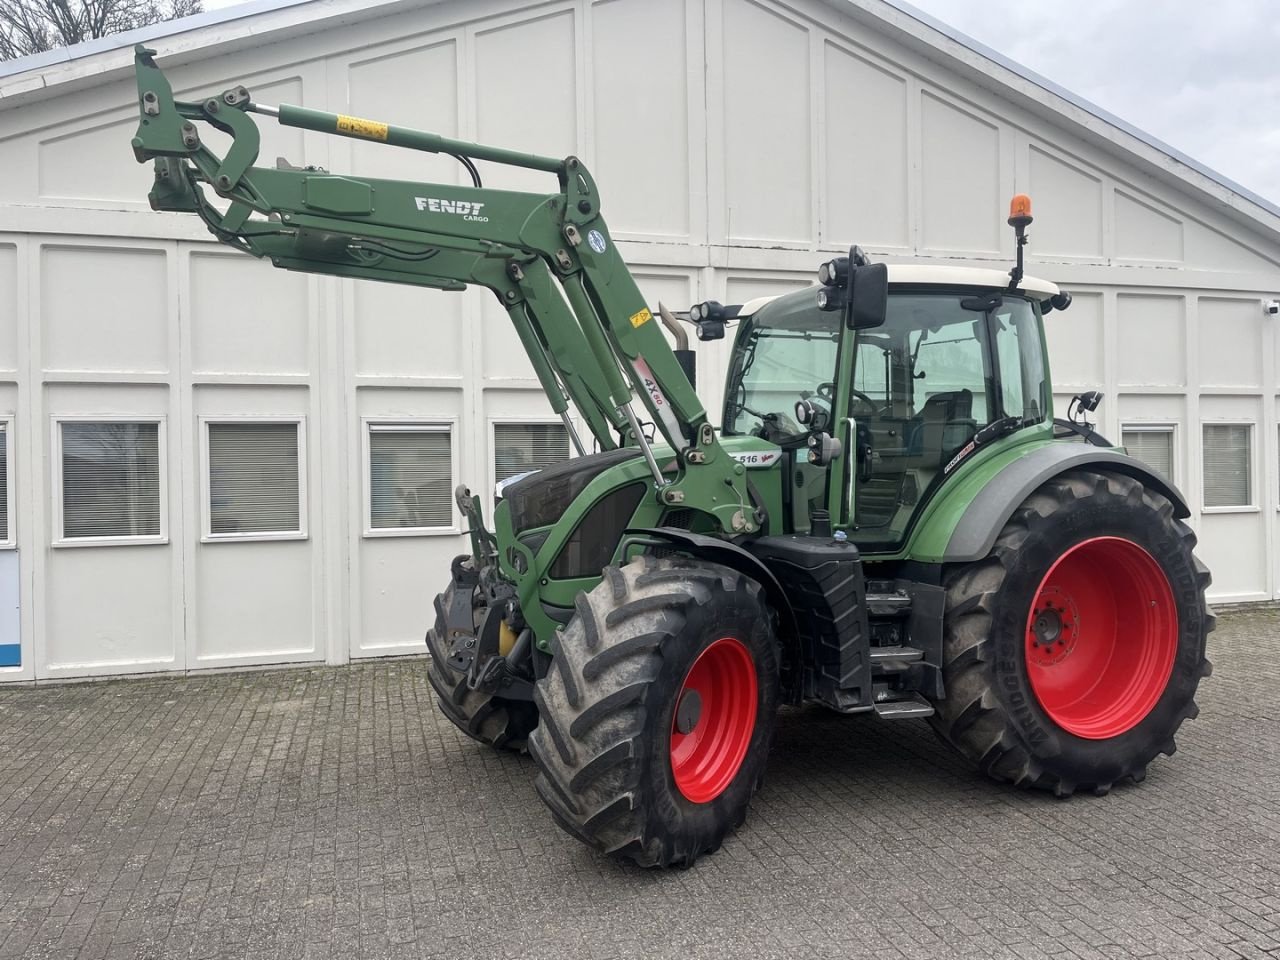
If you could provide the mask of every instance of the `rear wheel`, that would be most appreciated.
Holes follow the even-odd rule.
[[[727,832],[743,822],[750,798],[762,781],[778,697],[778,662],[771,617],[757,584],[729,568],[678,558],[658,560],[645,557],[620,568],[608,567],[601,585],[577,598],[575,618],[556,636],[553,665],[535,690],[541,720],[528,745],[540,769],[536,789],[564,830],[599,850],[647,866],[688,866],[701,854],[717,850]]]
[[[436,619],[425,640],[431,657],[428,679],[438,698],[438,704],[443,714],[466,735],[482,743],[501,749],[520,751],[526,750],[528,736],[538,722],[537,708],[531,702],[512,700],[469,688],[465,673],[453,669],[448,662],[452,638],[449,634],[447,613],[453,605],[465,603],[471,612],[473,631],[478,625],[482,608],[472,606],[475,589],[472,585],[455,581],[435,599]],[[465,598],[456,596],[460,591],[466,594]]]
[[[1134,479],[1116,474],[1072,472],[1050,481],[1018,507],[1000,535],[989,557],[950,572],[944,635],[944,680],[948,696],[935,705],[934,729],[993,778],[1069,794],[1082,787],[1104,794],[1118,779],[1141,780],[1155,756],[1175,751],[1174,735],[1183,721],[1197,714],[1194,696],[1200,679],[1211,672],[1204,646],[1215,621],[1204,599],[1210,574],[1194,557],[1195,534],[1174,516],[1171,502]]]

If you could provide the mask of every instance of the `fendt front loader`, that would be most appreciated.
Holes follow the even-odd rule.
[[[689,865],[741,822],[763,775],[777,707],[807,703],[886,719],[928,718],[941,738],[995,779],[1067,795],[1142,778],[1194,707],[1212,620],[1185,500],[1170,482],[1095,434],[1080,411],[1097,407],[1097,393],[1076,398],[1074,419],[1055,421],[1041,316],[1068,307],[1070,295],[1021,271],[1031,202],[1018,196],[1012,209],[1018,264],[1010,271],[869,263],[858,247],[820,266],[817,286],[739,306],[699,303],[687,315],[701,339],[717,339],[736,320],[721,426],[713,424],[695,394],[693,355],[675,318],[648,308],[601,218],[601,194],[583,163],[498,149],[350,116],[258,103],[240,86],[199,102],[176,102],[150,50],[135,53],[140,123],[132,146],[139,162],[154,161],[153,209],[196,213],[218,240],[286,269],[452,290],[480,284],[495,293],[579,456],[504,484],[487,528],[480,498],[460,486],[456,504],[468,523],[472,553],[455,559],[427,636],[431,679],[444,714],[472,738],[502,749],[528,749],[538,767],[536,790],[565,830],[597,849],[647,865]],[[458,158],[471,175],[472,187],[340,176],[312,167],[258,167],[259,134],[251,113],[285,125]],[[545,195],[483,188],[474,160],[545,171],[559,186]],[[222,157],[201,141],[202,123],[232,138]]]

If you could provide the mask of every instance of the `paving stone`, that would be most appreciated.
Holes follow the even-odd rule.
[[[436,710],[423,659],[252,673],[0,688],[0,958],[12,958],[473,958],[781,957],[982,958],[1280,957],[1280,655],[1280,609],[1252,608],[1222,616],[1210,650],[1216,671],[1200,692],[1201,717],[1183,728],[1176,757],[1154,763],[1145,784],[1065,801],[988,782],[936,741],[926,724],[840,717],[817,709],[783,711],[766,782],[747,823],[719,852],[684,872],[653,873],[611,863],[561,834],[534,795],[532,761],[483,748],[458,733]]]

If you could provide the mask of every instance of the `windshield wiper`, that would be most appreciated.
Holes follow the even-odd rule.
[[[974,435],[973,440],[975,446],[980,446],[1037,422],[1036,418],[1007,416],[994,421],[982,428]]]

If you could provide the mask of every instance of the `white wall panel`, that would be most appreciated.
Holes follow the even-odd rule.
[[[742,304],[757,297],[776,296],[801,288],[814,285],[816,281],[816,269],[813,276],[772,276],[739,272],[727,273],[724,277],[725,291],[726,295],[723,302],[733,304]]]
[[[17,246],[13,244],[0,244],[0,370],[17,370],[19,365],[18,342],[19,309],[17,284],[18,278]]]
[[[305,275],[283,271],[241,255],[195,252],[189,256],[190,315],[192,370],[197,373],[300,374],[308,371],[309,341],[307,281]]]
[[[138,123],[136,116],[131,112],[87,127],[78,124],[55,128],[42,134],[38,142],[39,198],[47,200],[122,200],[136,202],[145,196],[154,180],[150,166],[137,164],[129,144]]]
[[[1185,226],[1186,264],[1192,268],[1236,272],[1275,273],[1280,262],[1280,251],[1276,251],[1272,245],[1238,228],[1232,230],[1231,237],[1200,222],[1188,221]],[[1263,256],[1263,251],[1270,251],[1268,256]]]
[[[41,280],[40,289],[44,368],[49,370],[163,372],[169,368],[169,302],[166,257],[164,250],[122,247],[117,249],[104,246],[45,246],[40,253]]]
[[[1131,386],[1159,385],[1184,385],[1186,364],[1185,301],[1182,297],[1125,293],[1117,296],[1118,356],[1119,383]]]
[[[229,662],[278,662],[294,659],[314,660],[322,656],[316,635],[312,561],[314,546],[306,541],[244,542],[227,541],[199,544],[194,587],[200,599],[194,638],[195,656],[191,666],[215,666]]]
[[[188,502],[193,505],[186,519],[188,538],[195,543],[193,589],[188,592],[193,667],[319,658],[322,654],[315,620],[317,601],[317,544],[322,526],[318,521],[323,511],[323,484],[306,481],[317,473],[320,444],[309,437],[310,398],[305,387],[203,384],[193,389],[193,442],[196,446],[195,467],[186,478]],[[301,418],[299,450],[303,482],[300,489],[300,517],[303,528],[309,530],[308,539],[277,541],[246,538],[199,543],[207,531],[209,505],[204,501],[209,492],[202,476],[210,469],[201,419],[220,420]]]
[[[476,32],[474,40],[474,77],[469,86],[475,99],[477,138],[484,143],[561,158],[580,151],[578,132],[577,24],[572,9]],[[548,174],[478,163],[487,186],[551,192],[556,188],[555,178]]]
[[[1181,221],[1161,210],[1151,203],[1117,190],[1115,194],[1115,256],[1127,260],[1177,262],[1183,260],[1183,234]]]
[[[1043,321],[1049,350],[1051,379],[1055,386],[1088,389],[1101,389],[1105,386],[1103,294],[1073,291],[1073,302],[1066,312],[1050,312]]]
[[[1207,395],[1200,398],[1200,424],[1196,424],[1194,442],[1198,448],[1202,442],[1201,425],[1217,423],[1242,423],[1251,425],[1250,493],[1251,506],[1201,509],[1199,521],[1199,544],[1197,552],[1213,573],[1217,595],[1240,599],[1259,599],[1270,594],[1267,563],[1267,525],[1261,521],[1266,512],[1275,510],[1275,472],[1267,451],[1274,449],[1261,416],[1260,398],[1235,395]],[[1198,497],[1193,509],[1204,502]]]
[[[43,630],[45,675],[82,675],[105,667],[124,673],[181,668],[184,664],[179,644],[181,634],[172,611],[174,591],[181,588],[172,575],[171,547],[162,545],[65,548],[52,551],[45,566],[48,589],[45,597]]]
[[[1262,381],[1263,350],[1262,337],[1263,313],[1259,300],[1226,299],[1201,297],[1198,302],[1199,334],[1199,367],[1201,384],[1215,386],[1258,387]]]
[[[347,67],[348,112],[354,115],[438,133],[449,137],[459,137],[458,121],[457,44],[452,39],[404,50],[375,49]],[[352,155],[351,172],[365,176],[456,183],[464,172],[460,164],[450,157],[352,140],[350,144]]]
[[[1008,247],[1002,232],[1008,198],[1002,196],[1000,177],[1000,140],[997,126],[926,91],[921,103],[922,197],[922,246],[928,250],[994,252]]]
[[[168,542],[123,545],[61,546],[44,550],[42,590],[35,602],[39,604],[39,646],[35,656],[37,676],[53,676],[180,669],[186,666],[181,624],[182,585],[177,566],[182,534],[179,522],[177,449],[167,430],[172,424],[170,391],[166,386],[51,385],[45,388],[44,407],[48,419],[29,427],[39,431],[37,441],[42,454],[39,495],[46,505],[44,516],[52,517],[51,501],[61,495],[55,484],[55,463],[61,456],[51,418],[135,417],[139,420],[163,420],[160,466],[167,502],[162,518],[168,532]],[[50,528],[40,533],[44,545],[58,532]]]
[[[366,476],[369,468],[363,438],[369,418],[381,422],[452,424],[454,468],[457,476],[483,497],[486,429],[480,419],[470,417],[463,390],[363,388],[356,391],[351,443],[349,503],[352,515],[349,549],[355,561],[352,572],[352,627],[350,637],[351,657],[424,652],[423,637],[433,618],[432,598],[447,585],[451,558],[467,550],[465,538],[457,533],[367,536],[363,533],[367,525]],[[463,529],[455,511],[456,530]]]
[[[602,191],[603,209],[613,232],[670,236],[688,235],[691,225],[688,103],[691,74],[686,65],[685,0],[611,0],[592,6],[592,76],[594,156],[593,172]]]
[[[463,309],[466,296],[494,298],[486,291],[477,291],[468,295],[397,285],[356,281],[350,284],[354,305],[353,325],[356,344],[355,373],[365,376],[460,376],[464,369],[464,330]],[[510,329],[504,313],[503,320]]]
[[[724,0],[721,58],[725,71],[724,94],[725,217],[726,231],[730,239],[796,241],[808,241],[813,237],[811,171],[813,144],[809,106],[811,99],[808,31],[766,6],[747,0]]]
[[[1067,157],[1056,155],[1033,144],[1029,150],[1029,189],[1036,218],[1033,233],[1033,248],[1038,256],[1048,257],[1059,255],[1097,259],[1101,257],[1103,240],[1103,186],[1100,179]]]
[[[1224,599],[1249,600],[1263,599],[1268,596],[1265,554],[1265,531],[1258,512],[1202,516],[1196,553],[1212,572],[1214,579],[1211,595]]]
[[[908,188],[908,87],[906,78],[885,70],[863,58],[829,42],[824,46],[825,66],[826,192],[820,215],[823,242],[843,247],[856,242],[866,248],[905,247],[910,243]]]

